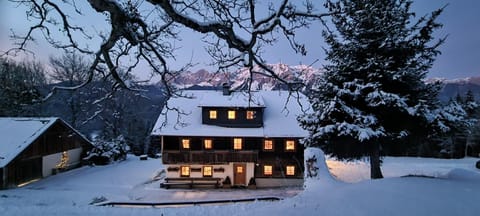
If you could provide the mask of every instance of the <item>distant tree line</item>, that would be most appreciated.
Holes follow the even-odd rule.
[[[410,136],[404,139],[401,139],[384,146],[382,150],[384,155],[399,156],[409,156],[432,157],[447,158],[478,157],[480,156],[480,103],[475,100],[473,92],[469,90],[465,95],[457,94],[456,98],[452,98],[447,102],[441,103],[437,109],[433,112],[431,117],[436,126],[425,129],[431,131],[430,135],[426,137],[416,136]]]
[[[446,158],[459,158],[469,156],[474,156],[478,157],[480,152],[480,103],[476,101],[473,92],[470,90],[464,95],[457,94],[456,98],[451,98],[448,102],[441,107],[438,112],[441,119],[439,120],[444,122],[443,128],[439,128],[443,130],[431,140],[438,146],[437,151],[439,150],[439,156]]]
[[[40,87],[46,85],[47,80],[45,71],[43,67],[40,63],[26,61],[19,63],[13,61],[9,61],[0,58],[0,116],[34,116],[37,111],[33,101],[41,97]]]
[[[26,61],[17,62],[0,58],[0,117],[32,117],[51,116],[60,117],[95,143],[103,143],[118,140],[120,136],[129,147],[130,151],[136,154],[145,154],[149,152],[149,136],[151,129],[157,118],[164,101],[161,88],[153,86],[138,86],[137,92],[125,89],[115,89],[114,82],[111,77],[97,77],[83,88],[68,90],[58,90],[51,96],[45,99],[55,86],[72,87],[82,83],[87,77],[88,62],[80,55],[76,53],[66,53],[59,57],[51,57],[48,71],[41,63]],[[132,76],[127,79],[136,79]]]

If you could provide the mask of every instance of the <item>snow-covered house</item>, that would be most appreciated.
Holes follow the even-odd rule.
[[[58,170],[74,168],[80,165],[81,159],[92,144],[78,132],[62,120],[58,118],[12,118],[0,117],[0,189],[17,187],[37,179],[51,175]]]
[[[174,97],[168,100],[159,117],[152,131],[152,141],[161,143],[162,159],[167,171],[165,186],[180,184],[184,179],[192,186],[196,180],[200,184],[205,184],[210,180],[217,181],[215,185],[228,183],[227,176],[232,186],[247,186],[254,183],[258,187],[290,186],[303,184],[304,158],[304,147],[298,142],[308,134],[298,124],[296,118],[301,112],[310,107],[305,96],[300,94],[295,96],[286,91],[256,91],[249,94],[244,92],[232,92],[225,87],[222,91],[183,91],[184,97]]]

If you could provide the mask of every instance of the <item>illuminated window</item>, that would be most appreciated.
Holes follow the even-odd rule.
[[[217,111],[215,110],[210,110],[209,113],[209,118],[212,119],[217,119]]]
[[[264,165],[264,167],[263,171],[264,175],[269,176],[271,176],[273,173],[273,166],[271,165]]]
[[[205,139],[204,142],[204,149],[208,150],[213,148],[213,143],[212,139]]]
[[[229,110],[228,113],[228,119],[235,119],[236,117],[236,112],[233,110]]]
[[[213,167],[211,166],[204,166],[203,169],[203,176],[206,177],[212,177],[213,175]]]
[[[287,140],[285,144],[285,150],[288,151],[295,151],[295,141],[293,140]]]
[[[295,166],[286,166],[286,174],[287,176],[291,176],[295,175]]]
[[[181,177],[189,177],[190,175],[190,167],[188,166],[181,166]]]
[[[183,139],[181,140],[182,148],[183,149],[190,149],[190,139]]]
[[[273,150],[273,140],[269,139],[265,139],[264,142],[264,150]]]
[[[242,174],[243,172],[243,167],[241,166],[237,166],[236,169],[236,173],[238,174]]]
[[[255,118],[254,117],[255,112],[253,111],[247,111],[246,114],[246,118],[250,120]]]
[[[242,148],[242,139],[240,138],[234,138],[234,150],[241,150]]]

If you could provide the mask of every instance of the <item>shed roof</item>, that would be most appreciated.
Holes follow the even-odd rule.
[[[72,129],[82,137],[87,140],[67,124],[60,119],[55,117],[38,118],[18,117],[0,117],[0,167],[4,167],[9,163],[19,154],[25,149],[57,121],[62,121],[66,125]]]

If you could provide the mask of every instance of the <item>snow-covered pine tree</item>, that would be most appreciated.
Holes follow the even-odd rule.
[[[469,156],[469,148],[473,148],[476,145],[480,145],[479,139],[480,135],[480,105],[475,99],[473,92],[469,89],[466,94],[462,104],[463,109],[466,111],[469,125],[467,130],[465,132],[466,138],[464,155],[465,157]],[[474,153],[472,156],[476,156]]]
[[[301,126],[309,131],[309,136],[304,140],[307,146],[319,146],[328,154],[340,159],[347,160],[369,156],[371,168],[371,178],[382,178],[380,154],[381,146],[389,143],[390,141],[412,135],[412,131],[426,133],[426,125],[432,121],[431,111],[437,104],[438,84],[434,83],[429,84],[424,82],[427,73],[439,52],[437,48],[444,40],[433,41],[432,32],[442,26],[435,21],[443,9],[436,10],[429,15],[420,18],[413,23],[414,13],[410,12],[411,0],[344,0],[334,1],[328,0],[325,5],[332,15],[331,21],[337,31],[329,30],[322,32],[329,47],[326,51],[329,64],[325,66],[325,74],[318,82],[309,96],[315,113],[305,115],[299,119]]]
[[[472,91],[469,89],[466,94],[464,100],[462,101],[462,105],[466,112],[467,112],[468,116],[474,119],[480,117],[480,110],[477,109],[480,107],[480,104],[476,102],[475,97]]]
[[[16,116],[39,116],[39,107],[35,105],[35,102],[41,98],[41,93],[38,87],[46,84],[45,71],[41,63],[24,61],[21,63],[16,63],[0,57],[0,116],[7,116],[11,117]]]
[[[441,141],[440,143],[440,156],[445,157],[451,158],[456,157],[457,150],[465,146],[466,142],[466,136],[470,127],[472,126],[471,122],[467,115],[467,113],[462,106],[461,103],[464,100],[459,100],[458,95],[455,99],[451,99],[446,105],[436,110],[436,115],[434,122],[434,127],[435,135],[439,137]]]

